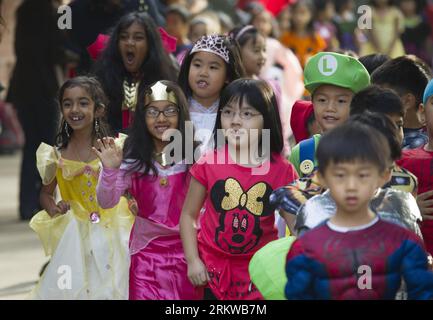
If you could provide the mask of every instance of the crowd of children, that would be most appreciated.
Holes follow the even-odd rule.
[[[272,38],[271,19],[277,19],[261,4],[248,4],[249,22],[210,35],[212,13],[193,15],[179,4],[167,8],[166,29],[178,39],[177,45],[146,13],[132,12],[121,17],[96,57],[90,74],[69,78],[59,90],[58,101],[61,118],[54,146],[42,143],[35,154],[43,185],[39,200],[43,209],[29,221],[50,259],[30,297],[35,299],[226,300],[297,299],[433,299],[433,208],[433,139],[433,75],[428,63],[412,55],[404,55],[407,42],[402,37],[405,21],[398,7],[385,0],[374,0],[372,6],[373,29],[358,37],[351,1],[299,0],[284,11],[286,18],[280,39]],[[412,10],[406,0],[402,4],[408,25],[413,26],[421,9]],[[59,281],[59,267],[71,269],[71,284]],[[340,48],[365,53],[361,58]],[[409,47],[423,53],[428,47]],[[193,40],[188,33],[204,33]],[[360,277],[367,267],[369,278]],[[189,31],[186,22],[195,20]]]

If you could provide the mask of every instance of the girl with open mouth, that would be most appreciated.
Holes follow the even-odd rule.
[[[106,48],[102,53],[100,58],[95,64],[94,72],[100,80],[110,101],[108,108],[108,121],[115,132],[124,131],[131,125],[138,97],[145,87],[159,80],[170,80],[175,81],[177,77],[177,68],[174,61],[165,50],[157,27],[150,16],[145,13],[132,12],[122,17],[114,28],[111,35]]]

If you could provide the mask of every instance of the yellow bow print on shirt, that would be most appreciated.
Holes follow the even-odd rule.
[[[225,181],[225,185],[224,188],[227,195],[223,199],[221,203],[221,208],[227,211],[240,207],[241,209],[245,208],[251,213],[255,215],[262,215],[264,206],[263,201],[258,201],[257,199],[261,198],[265,195],[266,191],[266,183],[260,182],[254,185],[246,192],[244,192],[239,182],[232,178],[230,178]]]

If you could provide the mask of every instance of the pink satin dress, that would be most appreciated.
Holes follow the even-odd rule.
[[[118,192],[127,190],[138,203],[138,213],[130,236],[130,248],[131,260],[129,282],[129,300],[188,300],[201,299],[203,295],[200,289],[195,289],[187,277],[187,268],[179,230],[179,220],[189,183],[189,176],[186,164],[180,164],[164,169],[157,162],[158,177],[151,175],[142,175],[139,171],[128,176],[124,167],[117,170],[103,169],[98,189],[98,202],[108,205],[115,201]]]

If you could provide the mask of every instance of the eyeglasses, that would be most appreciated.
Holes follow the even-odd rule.
[[[262,114],[260,113],[254,113],[249,110],[240,110],[239,115],[240,118],[244,120],[249,120],[256,116],[260,116]],[[221,111],[221,117],[228,119],[233,119],[237,111],[227,108],[223,108]]]
[[[175,107],[170,107],[162,111],[159,110],[155,108],[150,107],[150,108],[145,109],[145,116],[149,118],[158,118],[161,113],[166,117],[172,117],[176,116],[179,112],[179,108]]]

